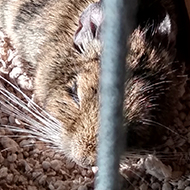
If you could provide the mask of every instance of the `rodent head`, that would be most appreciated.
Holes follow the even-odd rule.
[[[99,41],[95,40],[90,43],[89,49],[86,47],[84,53],[76,53],[72,49],[71,54],[66,58],[62,64],[49,64],[45,66],[41,65],[36,77],[36,94],[41,103],[43,101],[43,106],[47,111],[61,122],[62,127],[60,133],[60,139],[62,140],[57,143],[62,151],[67,157],[84,167],[92,166],[96,164],[96,154],[98,141],[97,140],[99,124],[99,81],[101,65],[100,63],[101,45]],[[177,77],[178,72],[172,65],[167,63],[173,63],[176,55],[166,49],[157,50],[152,44],[146,42],[144,32],[138,28],[134,32],[131,37],[129,56],[127,58],[130,71],[129,77],[126,81],[124,108],[124,129],[126,134],[128,151],[131,147],[140,148],[153,147],[152,142],[156,142],[161,140],[160,135],[164,128],[168,123],[168,119],[170,116],[168,112],[175,101],[174,92],[177,98],[177,88],[171,82],[181,82]]]
[[[63,137],[63,143],[64,149],[68,150],[66,155],[80,165],[85,166],[90,166],[95,165],[96,152],[97,142],[98,129],[99,123],[98,124],[99,106],[99,68],[100,70],[99,60],[93,58],[86,61],[85,62],[83,58],[83,66],[76,69],[74,76],[68,82],[65,87],[65,91],[63,93],[63,101],[56,106],[59,108],[59,112],[56,113],[56,115],[63,124],[63,129],[62,133]]]
[[[54,64],[40,65],[37,70],[37,74],[35,78],[35,94],[38,100],[43,104],[42,106],[52,115],[61,122],[62,128],[60,132],[60,137],[62,140],[58,145],[62,151],[66,156],[80,165],[86,167],[95,165],[98,129],[99,101],[99,82],[100,60],[101,45],[99,41],[95,40],[89,44],[89,47],[85,47],[85,53],[78,52],[74,49],[68,51],[69,56],[65,56],[64,63],[60,64]]]
[[[37,70],[35,85],[35,90],[37,98],[43,103],[44,108],[62,123],[62,128],[60,132],[60,136],[62,140],[58,142],[60,148],[66,156],[80,165],[86,167],[95,165],[96,161],[97,140],[99,123],[98,114],[99,116],[99,86],[100,58],[102,46],[99,39],[90,39],[86,38],[84,43],[80,37],[80,43],[76,43],[78,52],[69,45],[65,48],[60,45],[57,54],[51,56],[48,64],[40,64]],[[130,74],[126,80],[125,89],[124,114],[124,129],[126,133],[128,149],[132,147],[139,148],[153,146],[152,142],[159,141],[161,132],[165,129],[165,125],[168,125],[170,116],[169,111],[175,102],[175,98],[177,98],[178,91],[176,87],[181,81],[177,76],[182,73],[182,68],[181,63],[175,61],[176,57],[175,44],[176,30],[172,31],[174,27],[169,15],[166,11],[164,15],[155,25],[153,18],[151,23],[141,22],[145,25],[136,28],[130,37],[129,50],[127,61]],[[80,29],[76,34],[80,36],[80,32],[84,32],[79,25]],[[51,52],[46,47],[48,57]],[[44,63],[47,59],[40,61]],[[172,97],[174,93],[177,97]]]

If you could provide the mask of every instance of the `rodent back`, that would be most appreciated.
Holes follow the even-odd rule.
[[[4,1],[0,0],[0,6],[1,12],[0,25],[3,29],[13,41],[20,53],[31,65],[36,66],[38,62],[38,57],[43,55],[43,47],[47,45],[51,48],[57,48],[58,52],[60,46],[58,43],[62,44],[62,46],[72,46],[73,40],[73,36],[78,24],[78,18],[82,11],[93,1],[89,0],[79,0],[75,1],[69,0],[60,1],[50,0],[38,0],[34,1],[24,0],[23,1],[19,0],[16,1],[12,0],[6,0]],[[45,63],[48,64],[48,62]]]

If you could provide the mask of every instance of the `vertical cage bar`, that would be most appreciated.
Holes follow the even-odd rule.
[[[100,133],[99,137],[98,158],[98,169],[99,167],[98,176],[96,179],[96,190],[119,190],[119,179],[118,170],[119,166],[120,154],[122,150],[122,115],[123,107],[124,85],[125,80],[127,76],[126,60],[126,56],[127,50],[126,43],[127,39],[135,25],[136,5],[136,0],[102,0],[105,18],[104,23],[102,30],[102,39],[104,46],[101,62],[101,71],[100,88],[101,94],[100,101]]]

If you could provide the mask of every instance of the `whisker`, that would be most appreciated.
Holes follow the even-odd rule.
[[[51,144],[51,147],[55,147],[57,149],[62,150],[62,148],[60,144],[60,142],[62,142],[61,138],[62,130],[63,127],[60,122],[44,110],[34,102],[23,92],[17,87],[13,84],[1,76],[0,75],[0,79],[9,84],[14,89],[19,93],[20,93],[25,100],[26,101],[22,100],[9,91],[2,87],[0,87],[0,101],[1,109],[4,113],[15,116],[17,118],[22,121],[22,123],[25,127],[24,129],[17,126],[7,125],[2,126],[2,127],[7,128],[11,131],[13,132],[20,133],[26,133],[30,135],[22,135],[24,136],[37,139],[48,144]],[[28,106],[28,103],[30,103],[30,106]],[[56,138],[51,138],[53,136]]]
[[[145,92],[149,90],[154,88],[155,89],[159,89],[163,87],[160,85],[164,84],[168,84],[173,82],[171,81],[159,81],[161,82],[154,83],[151,85],[149,85],[145,88],[143,88],[143,92],[144,90]]]
[[[126,167],[128,164],[127,165],[125,161],[124,163],[120,163],[120,169],[122,173],[124,176],[124,177],[127,181],[127,183],[128,181],[130,185],[134,187],[134,186],[130,181],[128,178],[130,177],[127,175],[126,176],[124,170],[130,171],[132,173],[140,179],[144,181],[147,185],[148,186],[151,188],[150,183],[142,177],[139,175],[137,171],[136,172],[134,167],[134,169],[130,168],[134,166],[129,165],[131,166],[129,167],[130,166]],[[135,165],[137,165],[136,163]]]
[[[147,119],[143,119],[143,124],[147,124],[148,125],[153,124],[157,126],[159,126],[165,128],[169,131],[173,133],[174,134],[175,134],[180,137],[184,139],[184,140],[188,140],[188,139],[178,133],[170,128],[171,127],[167,127],[167,126],[162,124],[158,122]]]

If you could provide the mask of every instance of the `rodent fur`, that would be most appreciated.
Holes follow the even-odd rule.
[[[73,37],[78,28],[79,17],[89,4],[94,2],[90,0],[16,0],[0,0],[0,25],[3,29],[13,41],[19,52],[29,64],[35,79],[34,82],[34,93],[41,106],[45,109],[62,123],[62,142],[63,152],[66,156],[82,166],[90,166],[95,165],[98,129],[99,99],[99,74],[101,67],[100,59],[102,48],[102,42],[98,39],[93,39],[84,47],[84,52],[79,52],[74,48],[73,41]],[[168,127],[171,122],[172,111],[176,101],[181,96],[179,87],[184,81],[184,68],[183,59],[179,58],[179,50],[177,46],[178,24],[175,2],[177,0],[169,0],[145,1],[140,1],[141,8],[137,17],[137,26],[129,40],[129,52],[126,63],[129,67],[131,72],[130,76],[126,81],[124,108],[124,113],[127,142],[127,147],[151,147],[151,143],[159,141],[163,130],[166,130],[164,126]],[[160,24],[166,24],[166,28]]]

